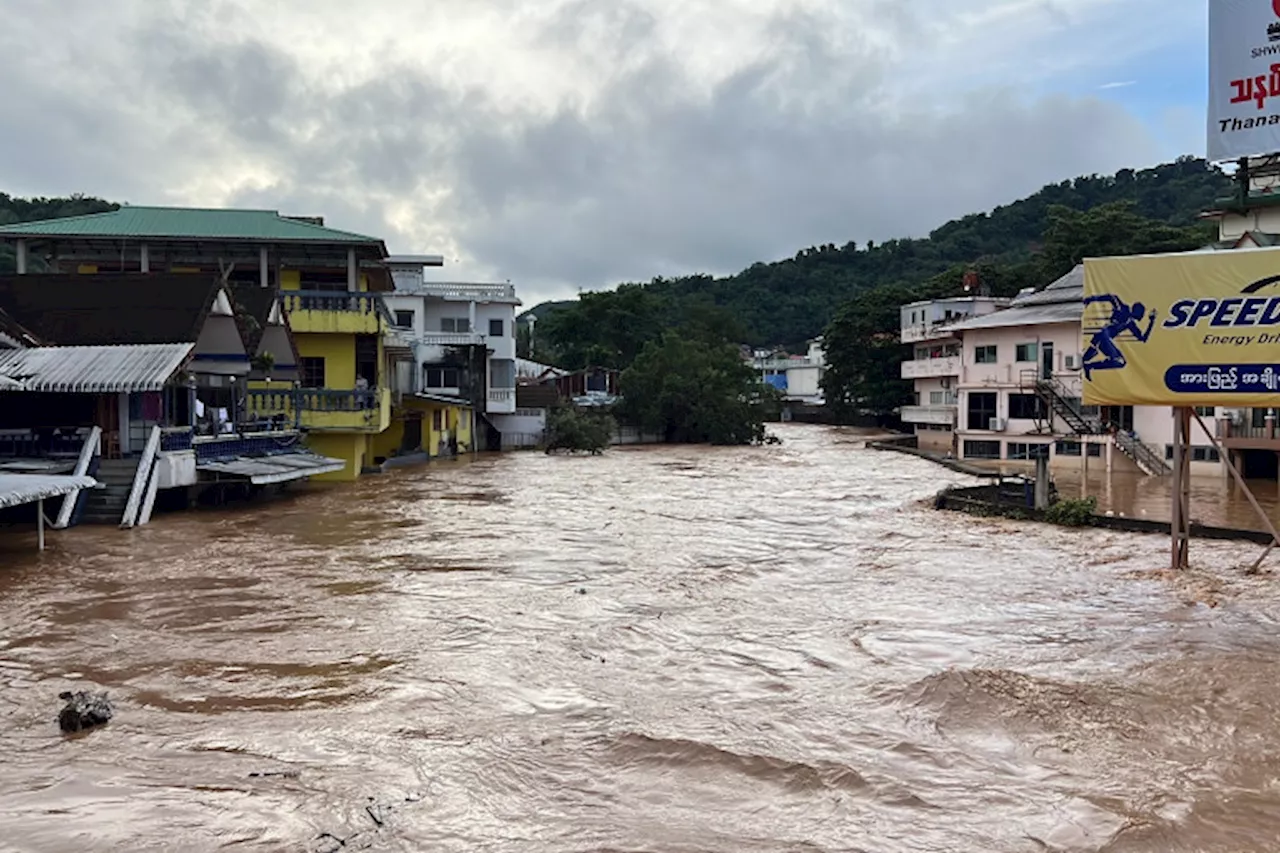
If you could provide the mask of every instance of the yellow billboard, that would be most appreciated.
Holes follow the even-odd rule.
[[[1082,398],[1085,405],[1280,406],[1280,248],[1271,248],[1093,259],[1085,261],[1084,306],[1082,321]]]

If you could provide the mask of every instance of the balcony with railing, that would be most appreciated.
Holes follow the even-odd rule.
[[[485,343],[485,339],[483,335],[473,332],[425,332],[421,338],[423,344],[429,346],[464,346],[481,345]]]
[[[377,334],[384,328],[386,312],[380,294],[363,292],[300,290],[281,292],[281,303],[293,331],[299,333]]]
[[[496,283],[426,282],[419,288],[414,288],[414,293],[450,301],[469,302],[519,302],[513,285]]]
[[[928,406],[903,406],[900,415],[902,422],[909,424],[922,424],[941,425],[954,428],[957,420],[958,407],[954,405],[932,405]]]
[[[959,376],[961,371],[961,359],[958,355],[948,357],[921,359],[903,362],[901,366],[901,375],[903,379],[911,380],[925,378],[935,378],[953,376]]]
[[[486,411],[496,414],[509,414],[515,412],[515,388],[490,388],[488,392],[488,400]]]
[[[900,341],[905,344],[917,343],[929,340],[943,339],[953,337],[945,328],[960,321],[964,317],[955,317],[943,321],[928,323],[920,323],[901,326]]]
[[[244,457],[260,457],[289,452],[301,442],[301,432],[291,429],[275,429],[271,423],[247,423],[238,426],[235,432],[213,435],[201,435],[190,427],[169,428],[162,430],[160,450],[167,453],[189,451],[194,451],[198,462],[205,462]]]
[[[245,409],[249,417],[261,419],[282,418],[305,430],[344,432],[381,432],[390,425],[391,391],[387,388],[360,390],[298,388],[294,389],[251,389],[246,392]]]
[[[1247,418],[1218,419],[1216,429],[1217,437],[1225,448],[1234,450],[1263,449],[1280,451],[1280,425],[1275,418],[1252,419]]]

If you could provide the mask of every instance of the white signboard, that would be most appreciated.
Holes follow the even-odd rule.
[[[1280,0],[1209,0],[1209,95],[1207,160],[1217,162],[1280,152]]]

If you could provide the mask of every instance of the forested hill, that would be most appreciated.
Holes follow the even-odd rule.
[[[1200,159],[1185,156],[1172,163],[1138,171],[1127,169],[1110,176],[1086,176],[1045,187],[1033,195],[986,213],[973,214],[938,227],[926,238],[893,240],[880,244],[809,247],[792,258],[774,263],[758,263],[735,275],[721,278],[698,276],[655,280],[641,286],[664,305],[666,317],[678,317],[686,303],[715,304],[741,323],[747,342],[755,345],[796,344],[821,333],[839,306],[857,294],[884,284],[919,282],[964,264],[1010,264],[1029,259],[1038,249],[1049,222],[1050,209],[1059,206],[1081,211],[1112,203],[1131,203],[1135,214],[1160,223],[1182,226],[1194,224],[1199,214],[1231,191],[1230,178]],[[556,318],[565,312],[564,302],[531,308],[545,323],[538,330],[549,332],[548,343],[559,337]]]
[[[14,223],[99,213],[117,209],[119,205],[102,200],[77,194],[62,198],[36,198],[26,199],[13,197],[0,191],[0,226]],[[13,252],[11,247],[0,246],[0,273],[13,273],[15,264]]]

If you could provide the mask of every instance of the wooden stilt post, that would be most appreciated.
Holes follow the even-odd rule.
[[[1186,407],[1176,407],[1173,411],[1174,422],[1173,449],[1173,473],[1171,519],[1171,568],[1176,571],[1187,568],[1189,564],[1190,521],[1189,444],[1189,426],[1193,410]]]
[[[1220,458],[1224,460],[1235,481],[1249,502],[1272,536],[1272,541],[1263,553],[1247,572],[1252,574],[1257,572],[1263,561],[1275,547],[1280,546],[1280,533],[1271,519],[1258,503],[1250,488],[1232,459],[1231,455],[1222,447],[1215,432],[1211,432],[1198,413],[1193,416],[1197,422],[1209,437],[1214,447],[1218,449]]]
[[[38,550],[42,552],[45,550],[45,531],[44,527],[45,523],[44,504],[43,498],[37,501],[37,522],[38,544]]]

